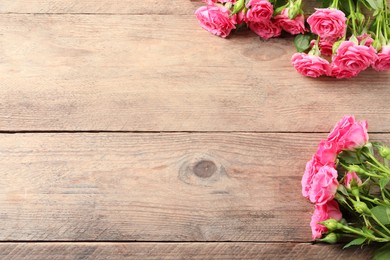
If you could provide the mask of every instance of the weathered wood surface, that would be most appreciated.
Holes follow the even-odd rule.
[[[249,32],[238,34],[227,40],[216,37],[201,29],[193,15],[43,15],[3,14],[0,18],[0,131],[36,130],[47,131],[55,130],[166,131],[217,131],[322,132],[331,130],[326,122],[337,122],[342,115],[351,113],[370,122],[370,132],[390,132],[390,124],[383,124],[384,118],[390,118],[390,74],[370,70],[351,80],[319,79],[310,79],[300,76],[289,63],[294,50],[292,39],[276,39],[265,42]]]
[[[371,247],[357,248],[342,250],[340,246],[318,245],[287,243],[49,243],[0,243],[0,257],[5,260],[16,259],[36,260],[47,259],[123,259],[228,259],[283,259],[287,260],[294,259],[306,260],[341,259],[362,260],[371,258],[373,251]]]
[[[317,143],[333,125],[343,114],[353,114],[369,121],[372,139],[390,143],[390,125],[386,123],[390,117],[390,74],[367,71],[352,80],[310,79],[302,77],[294,71],[289,60],[294,51],[291,38],[262,41],[250,32],[240,32],[225,40],[211,35],[199,27],[192,13],[202,2],[183,0],[168,4],[156,1],[108,0],[1,0],[0,5],[0,133],[0,238],[0,259],[321,259],[369,259],[373,248],[341,250],[341,246],[311,245],[309,222],[313,207],[300,196],[300,181],[306,161],[314,151]],[[42,131],[46,133],[20,133],[26,131]],[[71,133],[57,133],[53,131],[76,131]],[[121,131],[101,134],[97,131]],[[97,133],[77,133],[77,131],[92,131]],[[309,11],[314,1],[304,8]]]
[[[199,6],[204,5],[201,0],[184,0],[165,2],[154,0],[144,0],[140,1],[128,0],[56,0],[25,0],[21,1],[9,0],[2,0],[0,4],[0,13],[24,13],[55,14],[71,13],[86,14],[165,14],[186,14],[184,15],[192,14]],[[308,12],[313,10],[313,7],[319,7],[319,4],[314,1],[304,1],[304,9]]]
[[[119,15],[117,14],[138,14],[142,15],[153,14],[161,14],[165,15],[170,14],[184,14],[186,15],[194,13],[197,7],[201,6],[203,3],[199,0],[188,0],[170,1],[144,0],[140,1],[128,0],[58,0],[25,0],[21,1],[9,0],[2,0],[0,4],[0,13],[20,13],[61,14],[65,13],[70,14],[78,13],[85,14],[95,14],[97,13]]]
[[[79,134],[16,134],[0,135],[0,205],[1,219],[0,240],[52,240],[151,241],[280,241],[309,242],[311,237],[309,225],[312,206],[300,196],[300,182],[305,164],[323,134],[187,134],[127,134],[123,133]],[[374,140],[383,140],[390,144],[390,135],[372,135]]]

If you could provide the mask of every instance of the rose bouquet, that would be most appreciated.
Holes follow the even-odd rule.
[[[383,248],[378,251],[378,257],[390,253],[390,191],[389,187],[390,177],[389,163],[390,159],[390,148],[378,142],[368,142],[367,121],[357,122],[353,116],[346,116],[335,126],[326,139],[322,140],[319,144],[316,152],[307,164],[302,180],[302,195],[314,204],[314,212],[311,220],[312,238],[321,242],[335,243],[341,239],[350,241],[345,247],[356,245],[370,244],[374,242],[387,243]]]
[[[298,72],[305,76],[314,77],[318,77],[324,75],[339,78],[350,78],[355,76],[369,67],[371,67],[378,71],[390,70],[390,17],[386,0],[334,0],[325,8],[316,9],[313,14],[308,17],[307,22],[310,27],[311,34],[309,34],[296,38],[295,43],[299,52],[293,55],[292,60],[293,65]],[[361,10],[365,9],[364,14]]]
[[[390,15],[387,0],[322,0],[322,8],[317,8],[307,19],[308,28],[306,27],[304,11],[302,9],[302,0],[202,0],[208,4],[199,8],[195,13],[197,19],[202,27],[213,34],[225,38],[234,30],[245,26],[265,40],[281,36],[283,31],[296,36],[294,43],[298,52],[294,54],[291,61],[295,69],[304,76],[312,77],[327,76],[338,78],[352,78],[371,66],[377,71],[390,70]]]
[[[199,21],[202,27],[213,34],[224,38],[228,36],[232,30],[245,26],[264,39],[280,36],[283,30],[293,35],[306,33],[305,25],[305,21],[302,8],[302,0],[291,0],[287,3],[282,3],[285,1],[265,0],[202,0],[208,4],[199,8],[195,13],[196,17]]]

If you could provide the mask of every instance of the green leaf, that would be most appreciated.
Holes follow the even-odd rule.
[[[303,52],[309,49],[310,48],[310,44],[311,36],[309,35],[304,35],[300,34],[296,36],[294,40],[294,44],[298,52]]]
[[[355,151],[343,151],[343,152],[339,154],[338,158],[345,164],[351,165],[349,164],[357,165],[361,164],[367,159],[366,157],[362,155],[358,155]]]
[[[359,43],[359,42],[356,36],[354,35],[352,35],[349,40],[356,44],[357,46]],[[363,147],[362,150],[365,150],[363,149],[367,147]]]
[[[382,0],[365,0],[362,2],[366,2],[373,10],[378,10],[383,9],[383,4]]]
[[[380,179],[379,184],[382,191],[390,181],[390,178],[382,178],[384,179]]]
[[[373,260],[386,260],[390,259],[390,243],[387,243],[387,244],[375,251],[374,255]]]
[[[371,153],[373,152],[372,147],[372,145],[368,144],[364,146],[360,149],[362,151],[360,152]],[[352,37],[353,36],[355,41],[357,42],[356,45],[357,43],[358,45],[358,40],[355,35],[350,36]]]
[[[347,190],[346,189],[344,185],[340,184],[337,189],[339,191],[344,195],[347,196],[349,195]]]
[[[390,224],[390,207],[384,206],[377,206],[373,208],[372,207],[371,211],[374,216],[384,225],[386,225]]]
[[[366,238],[362,237],[360,238],[358,238],[351,241],[342,248],[344,249],[350,247],[350,246],[361,245],[366,241]]]

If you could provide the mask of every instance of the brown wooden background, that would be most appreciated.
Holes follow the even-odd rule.
[[[197,259],[220,258],[253,259],[368,259],[372,253],[371,248],[341,250],[341,246],[312,245],[309,223],[313,207],[300,196],[300,181],[306,162],[315,150],[317,144],[343,115],[350,114],[369,121],[370,138],[390,144],[390,74],[368,70],[352,80],[316,79],[305,78],[296,73],[289,62],[294,50],[291,37],[263,41],[250,32],[240,32],[226,40],[211,35],[199,27],[192,13],[201,3],[185,0],[172,2],[121,0],[1,0],[0,8],[0,258],[5,259]]]

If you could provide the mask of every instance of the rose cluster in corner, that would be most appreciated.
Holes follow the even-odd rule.
[[[307,22],[310,28],[311,33],[296,39],[297,50],[300,52],[293,55],[292,60],[293,65],[298,72],[305,76],[314,77],[325,76],[329,76],[341,79],[354,77],[371,66],[377,71],[381,71],[390,70],[390,44],[389,13],[387,5],[387,0],[374,0],[370,1],[360,0],[349,0],[345,1],[337,0],[333,0],[327,8],[318,8],[313,14],[308,17]],[[368,10],[372,10],[373,22],[371,22],[370,18],[362,13],[363,6]]]
[[[378,71],[390,71],[390,15],[387,0],[323,0],[323,8],[318,8],[307,19],[308,28],[306,28],[304,13],[302,9],[302,0],[202,0],[208,4],[197,9],[195,14],[202,27],[213,34],[225,38],[235,29],[246,27],[264,39],[268,40],[273,37],[279,37],[283,31],[296,36],[294,43],[298,52],[294,54],[291,61],[294,67],[300,74],[310,77],[328,76],[340,79],[353,77],[370,67]]]
[[[312,230],[312,239],[335,244],[341,237],[355,238],[345,246],[368,244],[372,242],[390,242],[390,191],[388,187],[390,180],[390,170],[389,166],[390,156],[390,148],[380,143],[374,142],[369,142],[369,137],[367,131],[368,126],[366,121],[357,122],[353,116],[345,116],[334,128],[327,137],[319,143],[317,150],[309,162],[307,162],[305,171],[301,182],[302,186],[302,195],[315,205],[310,225]]]

